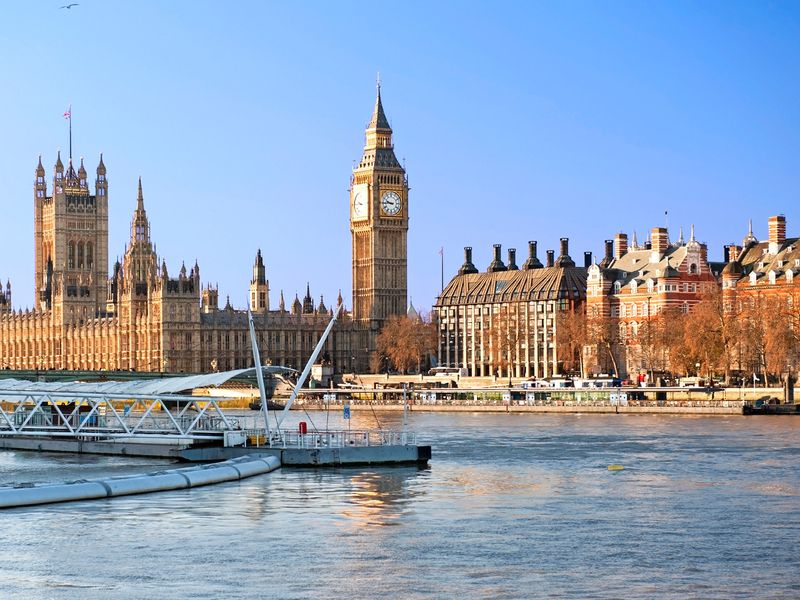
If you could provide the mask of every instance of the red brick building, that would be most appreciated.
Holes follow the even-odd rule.
[[[657,227],[652,229],[650,239],[642,246],[637,245],[635,237],[630,247],[626,233],[618,233],[613,240],[606,240],[604,260],[589,267],[587,278],[587,316],[589,320],[602,321],[613,339],[606,343],[613,357],[593,345],[587,349],[586,363],[590,372],[606,372],[616,370],[621,377],[633,377],[668,369],[669,357],[663,351],[657,356],[646,350],[653,347],[651,336],[657,335],[649,325],[654,317],[667,313],[670,309],[686,313],[697,303],[705,292],[717,286],[717,276],[723,265],[708,263],[707,247],[696,240],[693,226],[689,241],[684,242],[682,231],[677,242],[670,242],[667,228]]]

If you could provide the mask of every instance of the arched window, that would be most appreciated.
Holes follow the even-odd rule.
[[[91,270],[93,266],[93,247],[92,242],[86,242],[86,267]]]
[[[75,268],[75,247],[74,242],[69,241],[68,246],[68,257],[67,266],[71,269]]]
[[[77,268],[81,270],[84,266],[84,246],[83,242],[79,242],[77,246]]]
[[[697,274],[698,271],[697,266],[695,263],[691,263],[689,269],[690,274]]]
[[[619,281],[615,281],[614,284],[614,293],[619,293],[621,289],[621,284]]]

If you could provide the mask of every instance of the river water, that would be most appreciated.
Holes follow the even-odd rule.
[[[1,511],[0,520],[3,560],[0,566],[0,598],[162,599],[277,598],[800,598],[800,419],[793,417],[701,417],[598,415],[446,414],[412,413],[409,424],[434,451],[429,468],[285,469],[239,482],[182,491]],[[166,463],[139,459],[0,452],[0,483],[57,481],[156,470]],[[401,416],[354,413],[352,427],[399,427]],[[326,414],[291,415],[324,426]],[[624,465],[623,471],[608,471],[609,464]],[[338,413],[328,425],[341,426]]]

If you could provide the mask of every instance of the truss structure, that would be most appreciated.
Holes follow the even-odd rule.
[[[59,437],[98,441],[104,439],[165,436],[199,440],[222,439],[225,432],[238,429],[238,422],[225,415],[218,404],[227,398],[199,396],[137,394],[125,393],[80,392],[74,387],[69,391],[6,389],[0,390],[0,436],[36,436]]]

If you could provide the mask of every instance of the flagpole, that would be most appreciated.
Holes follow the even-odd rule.
[[[72,158],[72,141],[71,120],[71,105],[70,103],[69,110],[69,155],[70,161]]]
[[[443,294],[444,284],[444,255],[443,248],[442,246],[440,250],[441,264],[441,291]]]

